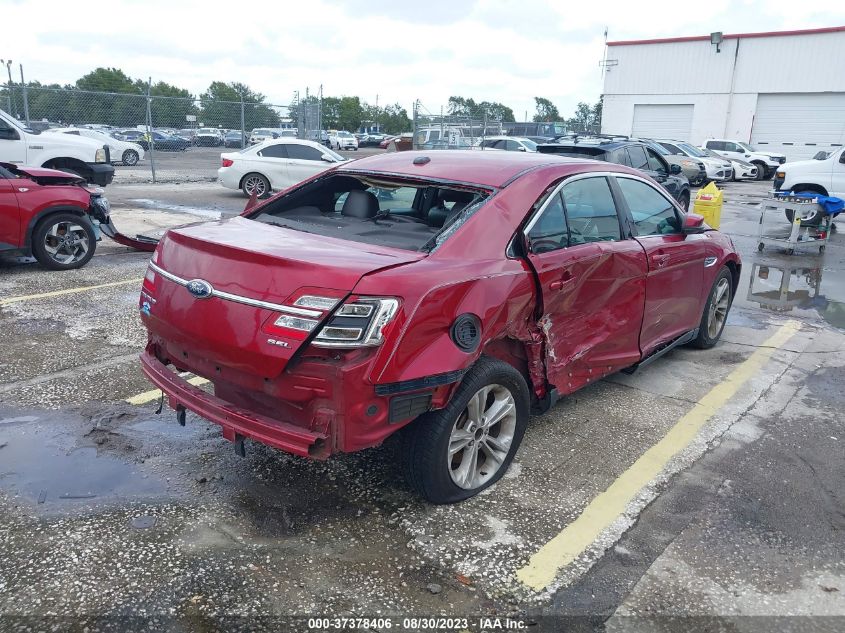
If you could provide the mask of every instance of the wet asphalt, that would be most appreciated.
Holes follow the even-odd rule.
[[[287,616],[394,616],[395,630],[409,614],[466,617],[468,630],[494,630],[480,616],[511,616],[531,630],[591,629],[628,630],[841,630],[845,621],[845,534],[843,385],[845,381],[845,238],[836,233],[823,256],[757,249],[757,204],[769,183],[727,184],[722,226],[743,253],[743,275],[721,344],[709,351],[680,348],[637,374],[611,376],[560,402],[545,415],[534,417],[515,461],[504,480],[480,496],[454,506],[429,506],[413,496],[402,480],[393,443],[319,464],[249,443],[246,459],[237,456],[215,426],[189,413],[186,427],[179,427],[171,410],[156,416],[157,401],[131,406],[125,400],[150,389],[136,363],[145,338],[137,316],[137,291],[148,257],[106,241],[84,269],[56,275],[27,262],[3,261],[0,270],[0,630],[86,627],[96,630],[316,630]],[[543,591],[528,589],[515,574],[541,546],[567,526],[708,392],[724,381],[790,318],[801,326],[733,396],[609,527]],[[201,183],[186,185],[114,185],[108,192],[115,205],[115,223],[127,232],[150,232],[210,214],[238,212],[245,200],[239,194]],[[68,294],[13,299],[109,283],[120,284]]]

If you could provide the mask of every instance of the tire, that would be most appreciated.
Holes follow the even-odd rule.
[[[529,415],[529,390],[524,377],[508,363],[482,356],[468,371],[449,403],[443,409],[423,414],[402,431],[402,466],[409,485],[429,502],[437,504],[453,503],[474,496],[500,479],[507,470],[523,438]],[[489,413],[498,403],[500,410],[507,410],[492,426],[484,427],[484,416],[477,412]],[[484,469],[488,463],[497,469]],[[450,457],[450,446],[457,448]]]
[[[757,168],[756,180],[761,181],[766,179],[767,169],[766,165],[758,162],[754,162],[754,164]]]
[[[687,191],[681,193],[678,200],[679,204],[683,208],[684,212],[689,212],[690,198],[690,193]]]
[[[270,183],[266,177],[255,172],[245,175],[241,182],[241,188],[243,192],[247,197],[251,197],[255,188],[257,188],[258,198],[265,198],[269,196],[271,191]]]
[[[126,166],[133,166],[137,164],[139,160],[139,154],[134,150],[129,149],[124,151],[120,161]]]
[[[715,346],[722,334],[732,302],[733,294],[732,290],[733,280],[731,272],[727,267],[723,267],[720,271],[714,282],[705,304],[699,327],[698,337],[689,344],[700,349],[707,349]]]
[[[67,270],[81,268],[93,257],[96,247],[96,235],[93,227],[87,218],[70,213],[58,213],[44,218],[36,225],[32,235],[32,253],[42,267],[52,270]]]

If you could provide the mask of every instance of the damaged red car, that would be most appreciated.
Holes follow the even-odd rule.
[[[139,308],[150,337],[141,361],[144,372],[165,394],[183,424],[186,408],[217,424],[242,453],[246,437],[297,455],[318,458],[373,447],[401,429],[404,466],[411,486],[431,502],[448,503],[472,496],[498,480],[507,470],[522,439],[530,413],[546,410],[559,398],[616,371],[631,371],[681,344],[710,348],[720,338],[740,274],[740,260],[729,238],[705,225],[700,216],[686,215],[657,183],[624,166],[538,154],[454,151],[393,153],[358,160],[327,171],[246,211],[244,216],[169,230],[155,251],[144,280]],[[213,382],[213,394],[189,384],[180,372],[192,372]]]
[[[0,254],[33,255],[43,267],[54,270],[68,270],[82,267],[93,257],[98,236],[95,224],[109,224],[110,205],[99,188],[88,188],[83,178],[63,171],[34,167],[23,167],[8,163],[0,163]]]

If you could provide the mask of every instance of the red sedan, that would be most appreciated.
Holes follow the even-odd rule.
[[[729,238],[705,225],[700,216],[686,215],[659,185],[634,170],[617,165],[538,154],[454,151],[392,153],[363,159],[329,170],[248,210],[242,217],[170,230],[158,246],[144,280],[139,308],[150,338],[141,362],[145,374],[166,393],[182,424],[186,408],[218,424],[241,452],[246,437],[297,455],[315,458],[372,447],[402,428],[405,466],[411,485],[432,502],[452,502],[472,496],[498,480],[508,468],[523,437],[530,412],[547,410],[558,398],[616,371],[635,369],[683,343],[705,348],[715,345],[723,329],[740,274],[740,260]],[[189,384],[179,373],[187,370],[213,382],[214,395]]]
[[[90,260],[96,248],[96,234],[91,218],[105,224],[109,221],[109,202],[101,194],[102,190],[86,188],[84,179],[66,172],[34,167],[23,167],[0,162],[0,253],[17,253],[34,256],[41,265],[52,270],[78,269]]]

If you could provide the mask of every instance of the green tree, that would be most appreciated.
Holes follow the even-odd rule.
[[[250,130],[257,127],[278,127],[280,123],[280,116],[276,111],[264,103],[266,98],[263,94],[253,91],[247,86],[239,82],[224,83],[214,81],[200,97],[202,109],[199,116],[205,126],[235,129],[240,129],[241,123],[241,101],[243,97],[245,129]]]
[[[65,121],[72,124],[99,123],[120,126],[133,126],[143,123],[146,118],[146,103],[143,95],[145,91],[140,81],[133,80],[120,69],[99,67],[75,81],[76,92],[68,94],[67,115]],[[112,93],[110,94],[92,94],[94,93]]]
[[[407,110],[402,108],[398,103],[384,107],[379,115],[378,121],[383,132],[395,134],[412,131],[412,122],[408,115]]]
[[[541,97],[535,97],[536,112],[533,118],[534,122],[552,122],[561,120],[560,114],[556,106],[548,99]]]
[[[131,93],[140,94],[146,92],[140,88],[140,81],[135,81],[127,75],[121,70],[116,68],[104,68],[100,67],[79,78],[76,82],[76,88],[81,90],[122,93]]]
[[[199,111],[195,103],[193,95],[187,90],[176,87],[165,82],[158,82],[150,87],[151,102],[150,108],[153,125],[157,127],[183,128],[188,126],[186,115],[197,115]]]

